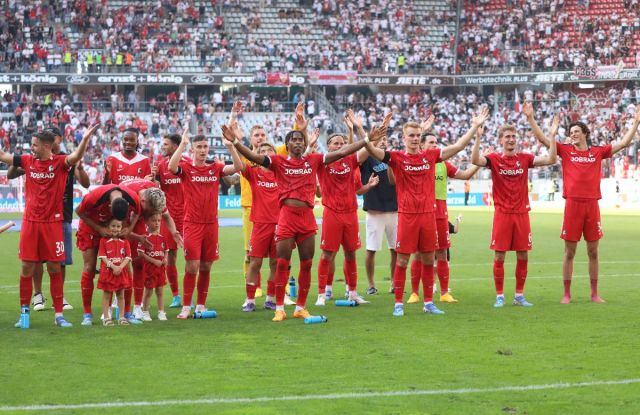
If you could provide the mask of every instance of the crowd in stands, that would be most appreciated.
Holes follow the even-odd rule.
[[[230,35],[224,31],[224,16],[207,13],[203,3],[192,0],[166,0],[135,2],[121,8],[111,8],[106,0],[68,0],[46,2],[40,1],[6,1],[0,8],[0,72],[13,71],[46,71],[85,72],[125,72],[134,69],[143,72],[162,72],[169,69],[174,57],[183,55],[197,57],[205,70],[234,68],[236,58],[232,50],[234,46]],[[194,30],[202,23],[207,29]]]
[[[93,137],[86,160],[95,183],[100,181],[103,161],[111,152],[120,150],[120,139],[125,128],[134,127],[140,129],[140,146],[142,153],[156,158],[160,153],[161,137],[168,133],[180,133],[187,125],[192,133],[199,132],[216,138],[211,143],[221,145],[219,125],[235,100],[243,100],[246,118],[253,112],[275,113],[262,119],[272,141],[281,144],[292,125],[292,108],[299,102],[306,102],[310,126],[321,128],[326,134],[340,129],[321,107],[302,93],[295,94],[290,103],[285,95],[261,95],[255,92],[239,95],[216,92],[191,97],[186,101],[181,93],[161,94],[144,103],[138,101],[134,93],[108,95],[94,91],[91,95],[69,94],[63,91],[39,96],[5,94],[2,101],[2,120],[0,124],[0,141],[5,149],[20,152],[29,150],[28,136],[48,125],[57,125],[65,134],[65,150],[71,151],[82,136],[85,127],[100,119],[103,126]],[[514,99],[513,95],[483,96],[472,93],[433,95],[428,92],[365,93],[353,91],[347,95],[336,95],[333,99],[338,113],[350,107],[362,118],[367,129],[376,124],[389,112],[394,113],[388,134],[391,147],[402,150],[402,124],[410,120],[425,120],[432,112],[436,118],[434,129],[444,145],[452,143],[468,129],[471,115],[487,104],[492,110],[492,117],[486,122],[482,143],[485,150],[501,148],[496,135],[498,128],[506,122],[515,125],[519,132],[520,147],[525,151],[537,154],[543,150],[531,133],[526,117],[514,110]],[[571,121],[584,120],[591,130],[591,140],[594,145],[602,145],[620,138],[626,130],[626,121],[630,119],[640,101],[640,85],[628,84],[601,90],[582,96],[563,89],[551,92],[524,90],[520,99],[534,102],[537,113],[536,118],[545,130],[549,126],[553,114],[562,114],[564,127]],[[622,152],[616,157],[622,161],[625,155],[636,161],[638,149],[635,144],[627,151]],[[470,147],[458,155],[455,161],[465,165],[469,161]]]
[[[458,70],[464,72],[474,72],[481,68],[499,69],[519,66],[528,71],[570,70],[576,67],[607,65],[615,65],[629,56],[635,57],[635,65],[640,67],[640,48],[638,44],[640,33],[640,2],[636,0],[625,0],[621,9],[612,9],[614,2],[609,2],[596,13],[589,12],[595,2],[578,1],[577,9],[573,8],[575,1],[567,0],[507,0],[505,7],[494,9],[486,8],[493,0],[467,0],[460,14],[460,32],[457,50]]]

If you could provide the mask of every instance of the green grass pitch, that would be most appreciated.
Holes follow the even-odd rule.
[[[492,253],[488,248],[492,217],[489,210],[451,209],[452,218],[460,211],[464,216],[460,234],[453,236],[451,279],[453,291],[461,303],[441,305],[446,316],[424,315],[419,304],[405,305],[406,317],[392,318],[393,296],[386,293],[389,286],[388,253],[378,255],[376,279],[380,294],[368,297],[372,304],[355,308],[315,307],[317,250],[309,302],[310,312],[329,316],[328,324],[306,325],[292,318],[280,324],[271,323],[272,313],[261,309],[264,298],[257,300],[259,311],[247,315],[239,310],[245,296],[241,266],[243,254],[240,228],[221,228],[221,260],[214,264],[208,306],[218,311],[218,319],[177,321],[175,309],[167,309],[170,320],[133,327],[80,327],[82,313],[79,287],[81,256],[74,251],[75,264],[67,271],[66,297],[76,308],[65,314],[75,327],[66,330],[53,327],[53,311],[33,312],[29,331],[12,328],[18,316],[18,233],[0,234],[0,413],[90,414],[94,413],[207,414],[215,413],[258,414],[388,413],[393,414],[636,414],[640,413],[640,354],[638,350],[640,287],[637,230],[640,217],[637,213],[617,214],[603,212],[604,239],[601,244],[600,291],[607,304],[590,304],[585,247],[581,244],[576,258],[572,305],[561,306],[563,242],[558,238],[562,217],[559,212],[535,211],[531,214],[534,248],[530,255],[526,295],[536,305],[528,310],[507,304],[502,310],[493,309]],[[513,296],[515,255],[509,252],[505,272],[505,295],[509,301]],[[360,291],[366,288],[362,249],[358,254]],[[59,405],[92,404],[96,406],[27,408],[31,405]],[[343,284],[339,265],[333,291],[341,293]],[[109,407],[104,404],[137,402],[139,406]],[[94,314],[99,315],[99,290],[94,293]],[[45,296],[50,299],[46,275]]]

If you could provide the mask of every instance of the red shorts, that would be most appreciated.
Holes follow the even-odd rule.
[[[103,291],[112,292],[116,292],[122,289],[127,289],[132,287],[132,283],[131,278],[128,267],[124,268],[121,273],[122,274],[116,276],[111,269],[101,268],[99,276],[98,281],[97,287]]]
[[[200,223],[184,222],[184,251],[186,260],[198,260],[206,262],[212,262],[219,259],[218,232],[218,223]]]
[[[100,242],[100,236],[93,232],[86,231],[82,229],[79,229],[76,234],[76,245],[79,250],[83,252],[91,249],[98,250]]]
[[[49,261],[54,262],[65,262],[64,235],[62,222],[35,222],[27,220],[23,220],[20,233],[19,250],[19,258],[24,261],[37,262]]]
[[[449,225],[448,217],[443,218],[445,219],[439,218],[436,219],[436,223],[438,240],[438,250],[450,248],[451,244],[450,242]]]
[[[418,252],[433,252],[438,249],[435,213],[431,212],[427,213],[398,213],[398,226],[396,246],[396,252],[403,254],[412,254]]]
[[[345,213],[337,212],[325,207],[323,215],[321,243],[320,246],[322,250],[333,252],[337,252],[342,244],[344,252],[351,252],[356,250],[361,247],[359,227],[357,211]]]
[[[313,209],[309,207],[296,207],[283,205],[280,210],[277,227],[276,226],[275,237],[276,242],[287,239],[294,238],[298,245],[309,237],[315,235],[317,231],[317,226],[315,218],[313,214]]]
[[[598,199],[592,199],[580,200],[572,199],[566,199],[564,214],[564,219],[560,238],[569,241],[579,241],[583,234],[586,241],[593,241],[600,240],[603,236]]]
[[[158,288],[162,287],[166,285],[166,270],[164,266],[160,267],[157,267],[145,261],[143,267],[144,283],[144,287],[150,289]]]
[[[528,251],[532,249],[532,242],[530,222],[528,213],[503,213],[495,210],[490,249],[496,251]]]
[[[253,223],[253,226],[248,247],[248,257],[264,258],[267,257],[276,258],[276,252],[275,235],[276,223]]]
[[[167,244],[167,250],[177,250],[178,246],[173,236],[170,232],[166,224],[163,219],[161,223],[160,234],[164,237]],[[182,236],[182,223],[180,228],[178,228],[178,223],[174,222],[177,230]]]

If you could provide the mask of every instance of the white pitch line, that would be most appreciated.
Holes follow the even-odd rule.
[[[207,405],[230,404],[248,404],[266,402],[281,402],[319,400],[379,398],[389,397],[455,395],[486,393],[530,391],[577,388],[585,387],[627,385],[640,383],[640,378],[633,378],[629,379],[567,383],[560,383],[529,385],[522,385],[482,388],[445,389],[368,392],[359,392],[332,394],[270,397],[238,398],[211,398],[183,400],[139,401],[72,404],[53,404],[14,406],[0,406],[0,412],[17,411],[38,411],[61,410],[90,409],[102,409],[136,407],[148,407],[172,405]]]

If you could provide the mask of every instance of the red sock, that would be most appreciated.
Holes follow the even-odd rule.
[[[411,280],[412,293],[419,293],[420,282],[421,280],[422,265],[420,261],[416,259],[414,259],[411,264],[411,272],[410,276]]]
[[[297,305],[303,308],[305,307],[306,301],[308,294],[311,282],[311,275],[312,259],[305,260],[300,260],[300,271],[298,277],[298,281],[299,289],[298,287]]]
[[[133,289],[131,288],[126,288],[128,289],[124,289],[124,310],[125,314],[131,312],[131,305]]]
[[[290,261],[289,260],[278,258],[277,263],[275,278],[275,288],[276,306],[284,306],[285,287],[288,282],[289,266]]]
[[[62,275],[61,271],[56,273],[50,273],[50,290],[52,298],[55,313],[62,313],[63,309],[63,284]]]
[[[261,288],[261,273],[259,270],[257,280],[257,288]]]
[[[597,278],[595,279],[590,279],[591,292],[591,296],[594,297],[598,296],[598,280]]]
[[[518,259],[517,261],[515,273],[516,275],[516,285],[515,294],[523,294],[527,275],[528,260],[522,260]]]
[[[207,299],[210,282],[210,272],[203,272],[201,269],[198,276],[197,285],[197,300],[196,304],[205,305]]]
[[[449,288],[449,266],[448,261],[445,260],[441,261],[437,261],[436,268],[437,266],[437,272],[440,285],[440,290],[441,294],[447,293]]]
[[[81,290],[83,306],[83,313],[92,313],[91,305],[92,303],[92,298],[94,287],[93,276],[86,272],[83,272],[81,278]]]
[[[275,295],[275,281],[270,279],[267,284],[267,295],[271,297],[274,297]]]
[[[176,265],[170,265],[172,266],[167,266],[167,278],[171,289],[172,295],[172,296],[176,296],[179,295],[178,273]]]
[[[422,273],[421,277],[423,285],[423,294],[424,302],[433,302],[433,295],[434,273],[434,267],[432,263],[429,264],[422,264]]]
[[[20,277],[20,303],[21,307],[29,307],[30,302],[33,290],[32,283],[32,277],[21,276]]]
[[[183,296],[184,294],[183,305],[186,306],[191,306],[193,294],[196,283],[197,274],[187,273],[185,271],[185,275],[183,281]]]
[[[396,264],[394,275],[394,285],[395,303],[402,303],[403,299],[406,277],[406,272],[407,268]]]
[[[324,294],[326,290],[327,281],[328,281],[329,268],[330,262],[321,257],[318,264],[318,294]]]
[[[500,261],[494,260],[493,270],[494,280],[495,287],[497,295],[503,295],[504,291],[503,292],[504,280],[504,262]]]
[[[347,284],[350,291],[356,291],[357,287],[357,264],[355,258],[350,260],[345,259],[344,263],[345,269],[345,276],[347,280]]]
[[[255,295],[257,287],[255,284],[251,284],[247,283],[246,285],[246,289],[247,299],[251,300],[255,300]]]
[[[564,296],[569,297],[571,296],[571,292],[570,294],[571,288],[571,284],[572,280],[570,279],[565,279],[564,281],[563,279],[564,291]]]
[[[327,284],[325,285],[329,285],[332,286],[333,284],[334,279],[335,267],[330,267],[329,268],[327,275]],[[331,269],[333,268],[333,270]],[[335,260],[334,261],[335,263]]]
[[[143,269],[143,264],[142,260],[134,261],[133,268],[133,283],[134,301],[134,305],[141,305],[143,297],[144,289],[144,283],[145,275]]]

